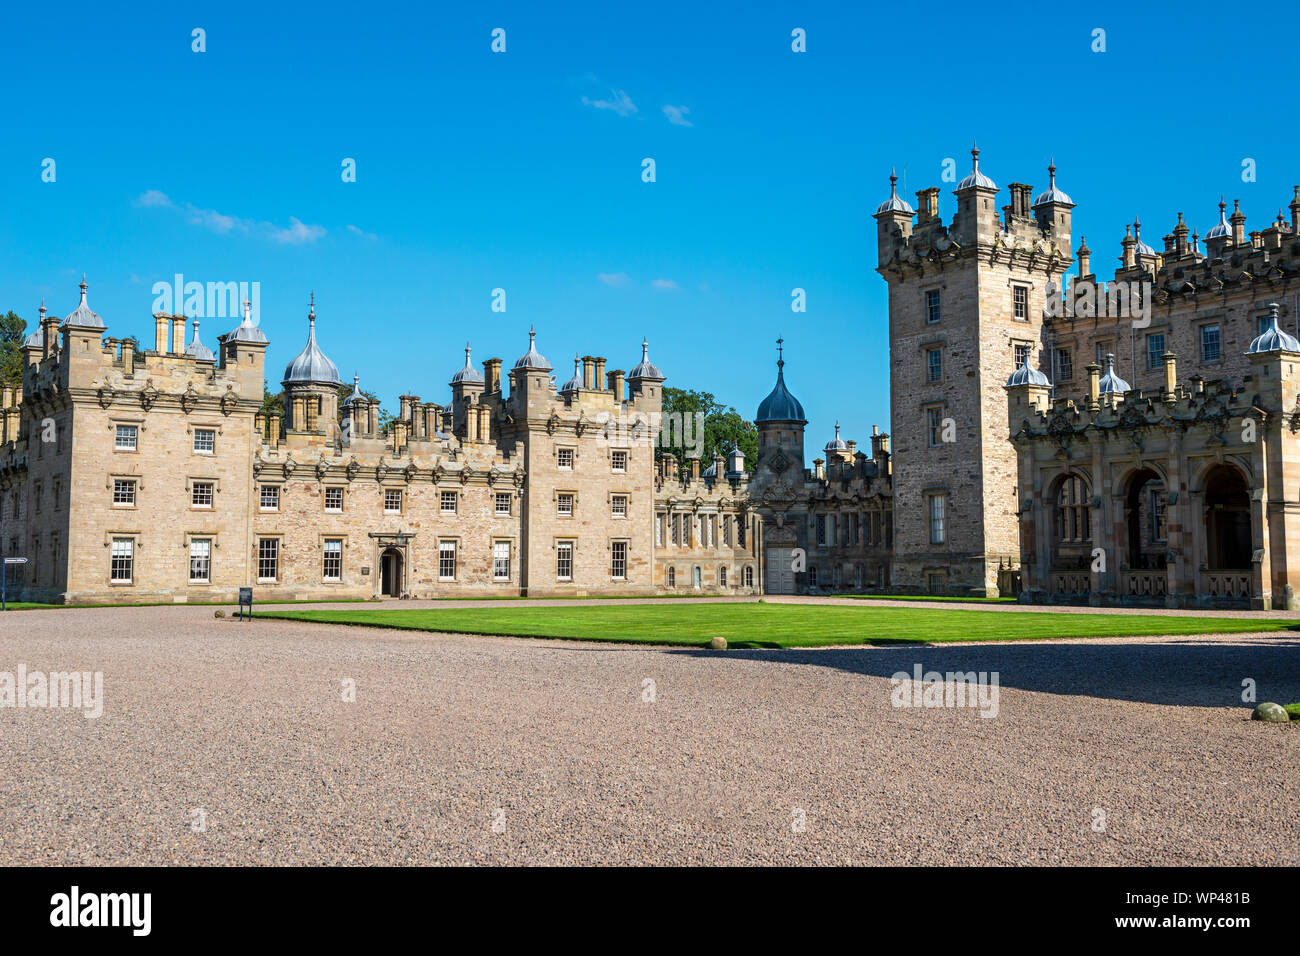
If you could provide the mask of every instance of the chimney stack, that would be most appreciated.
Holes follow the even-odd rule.
[[[185,324],[186,320],[184,315],[173,315],[170,317],[171,327],[171,354],[180,355],[184,353],[185,345]]]
[[[170,320],[169,316],[163,313],[154,314],[155,322],[155,346],[154,351],[160,354],[166,354],[168,350],[168,343]]]

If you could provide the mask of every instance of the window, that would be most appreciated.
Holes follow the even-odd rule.
[[[195,481],[192,486],[191,505],[195,508],[212,508],[214,500],[214,483],[206,481],[201,482]]]
[[[668,518],[670,526],[670,540],[673,545],[678,545],[680,538],[680,516],[676,514],[670,514]]]
[[[113,487],[113,506],[135,507],[136,502],[136,480],[115,479]]]
[[[927,381],[932,382],[937,382],[941,380],[942,376],[942,349],[927,349]]]
[[[1150,508],[1151,534],[1154,541],[1165,541],[1167,537],[1166,526],[1166,515],[1167,505],[1165,493],[1159,489],[1150,489]]]
[[[1056,377],[1057,381],[1068,381],[1072,380],[1073,374],[1072,355],[1070,349],[1056,349]]]
[[[932,447],[936,447],[942,444],[942,413],[940,408],[931,408],[927,410],[927,426],[928,444]]]
[[[510,493],[502,493],[498,492],[495,496],[495,513],[498,515],[509,516],[511,513],[511,497]]]
[[[826,515],[817,515],[815,518],[815,532],[817,545],[822,546],[826,544]]]
[[[557,566],[556,570],[557,576],[560,580],[571,580],[573,571],[573,543],[568,541],[557,542]]]
[[[615,518],[623,518],[627,517],[628,497],[625,495],[614,495],[611,499],[611,515]]]
[[[1111,353],[1112,347],[1109,342],[1097,342],[1095,346],[1095,360],[1096,364],[1104,369],[1105,365],[1105,356]]]
[[[808,577],[808,583],[810,587],[814,588],[818,587],[818,570],[816,566],[810,566],[807,571]]]
[[[945,514],[946,496],[942,494],[934,494],[929,497],[930,544],[943,544],[946,539]]]
[[[440,541],[439,546],[439,579],[446,581],[454,580],[456,576],[457,558],[457,545],[455,541]]]
[[[1030,347],[1028,343],[1014,343],[1014,355],[1015,367],[1019,368],[1023,366],[1027,363],[1030,352]]]
[[[1068,475],[1062,482],[1057,496],[1055,522],[1056,537],[1060,541],[1086,541],[1091,537],[1088,487],[1082,479],[1075,475]]]
[[[274,582],[278,580],[278,568],[279,538],[263,538],[258,540],[258,581]]]
[[[1024,286],[1013,286],[1013,296],[1014,316],[1015,320],[1028,321],[1028,288]]]
[[[746,547],[746,520],[742,517],[738,517],[736,524],[736,546],[742,548]]]
[[[133,451],[137,450],[138,444],[138,427],[133,425],[117,425],[115,431],[115,450]]]
[[[384,514],[401,514],[403,501],[403,493],[401,489],[390,489],[384,490]]]
[[[276,511],[279,509],[280,497],[280,487],[277,485],[261,485],[260,489],[259,506],[261,511]]]
[[[611,545],[611,576],[616,579],[626,579],[627,563],[627,549],[628,543],[624,541],[614,541]]]
[[[746,566],[743,573],[744,579],[744,587],[749,588],[753,588],[753,570],[752,566]]]
[[[339,513],[343,510],[344,489],[341,487],[326,487],[324,495],[324,507],[326,512]]]
[[[719,569],[719,586],[724,588],[727,587],[727,570],[726,566],[721,566]]]
[[[323,543],[323,581],[342,581],[342,539],[325,539]]]
[[[675,568],[670,566],[667,570],[667,586],[671,588],[675,586]]]
[[[1146,338],[1147,348],[1147,363],[1149,369],[1156,369],[1162,367],[1163,363],[1162,357],[1165,351],[1165,334],[1148,334]]]
[[[458,493],[453,491],[444,490],[440,492],[440,512],[443,514],[456,514],[458,505]]]
[[[199,428],[194,431],[193,449],[195,453],[208,454],[213,454],[215,447],[215,437],[216,433],[214,429]]]
[[[1214,362],[1219,360],[1221,356],[1220,339],[1220,328],[1218,324],[1211,324],[1200,327],[1200,334],[1201,362]]]
[[[702,575],[700,566],[696,566],[693,570],[693,587],[696,589],[700,589],[702,585]]]
[[[557,495],[557,514],[560,516],[572,516],[574,511],[574,495],[571,493],[561,493]]]
[[[611,466],[613,471],[621,473],[626,471],[627,467],[627,451],[623,450],[615,450],[611,452]]]
[[[207,539],[193,539],[190,543],[190,561],[189,580],[193,583],[209,583],[210,576],[211,541]]]
[[[111,548],[111,560],[110,579],[112,583],[123,583],[130,584],[133,580],[133,566],[134,540],[130,538],[113,538]]]
[[[721,518],[721,538],[723,546],[730,546],[730,528],[732,520],[731,516],[724,514]]]
[[[493,576],[496,581],[509,580],[510,576],[510,560],[511,544],[507,541],[498,541],[493,543]]]
[[[938,323],[941,319],[941,294],[940,290],[928,290],[926,295],[927,323]]]
[[[557,452],[557,464],[559,469],[564,470],[572,470],[574,463],[575,451],[571,448],[560,448]]]

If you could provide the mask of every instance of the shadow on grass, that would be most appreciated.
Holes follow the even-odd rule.
[[[717,651],[675,647],[667,653],[835,668],[852,674],[889,679],[898,672],[910,674],[918,663],[924,672],[998,672],[1000,686],[1034,692],[1176,706],[1237,707],[1247,718],[1255,703],[1242,701],[1244,679],[1254,680],[1256,700],[1284,703],[1300,699],[1300,640],[1288,636],[1267,642],[1235,645],[1206,641],[1163,641],[1159,643],[1102,644],[1081,641],[1067,644],[935,644],[922,646],[806,648],[776,650],[740,649]]]

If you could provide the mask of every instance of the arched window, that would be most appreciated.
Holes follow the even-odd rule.
[[[727,570],[726,566],[721,566],[719,570],[719,586],[725,588],[727,585]]]
[[[675,587],[675,568],[670,566],[667,570],[667,587]]]
[[[752,566],[746,566],[744,569],[744,587],[749,588],[753,588],[753,570]]]
[[[693,570],[693,584],[694,588],[699,589],[702,584],[702,572],[700,566],[695,566]]]
[[[1086,482],[1079,475],[1069,474],[1062,479],[1057,493],[1055,512],[1055,535],[1058,542],[1084,542],[1091,539],[1089,490]]]

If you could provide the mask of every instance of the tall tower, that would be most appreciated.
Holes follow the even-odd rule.
[[[309,332],[307,342],[303,349],[287,366],[281,383],[284,389],[286,418],[286,432],[321,434],[329,441],[339,437],[338,418],[338,391],[341,381],[335,364],[321,351],[316,338],[316,318],[313,292],[309,308]]]
[[[979,169],[979,149],[972,148],[972,171],[954,190],[957,206],[949,227],[939,217],[937,187],[918,191],[919,213],[897,195],[896,177],[891,176],[891,197],[877,208],[878,271],[888,283],[895,534],[892,582],[906,590],[984,596],[998,595],[998,567],[1019,561],[1016,453],[1010,443],[1004,383],[1024,360],[1050,368],[1050,359],[1040,353],[1046,296],[1060,294],[1061,277],[1072,262],[1070,231],[1072,201],[1055,186],[1055,166],[1049,167],[1050,187],[1031,202],[1031,186],[1011,183],[1009,204],[997,211],[998,186]]]

